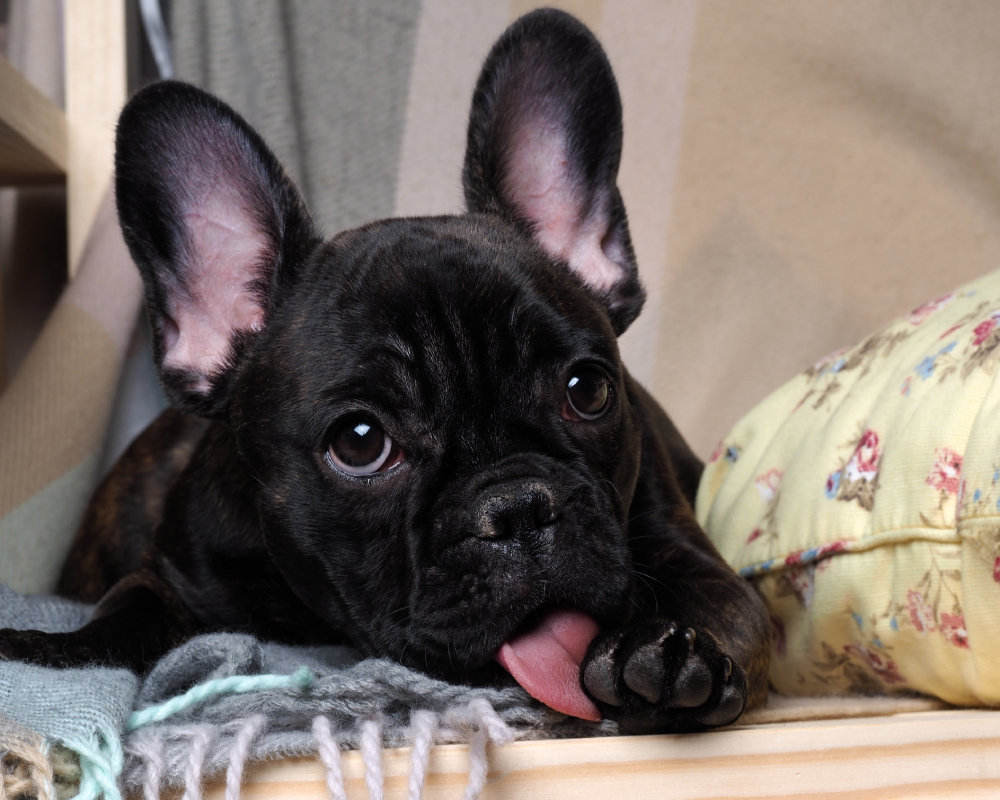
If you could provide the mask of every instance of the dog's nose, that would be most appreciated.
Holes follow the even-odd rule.
[[[551,536],[551,528],[558,519],[558,508],[549,488],[540,483],[534,482],[526,484],[511,484],[501,487],[493,487],[480,504],[475,519],[475,535],[482,539],[530,537],[545,533]]]

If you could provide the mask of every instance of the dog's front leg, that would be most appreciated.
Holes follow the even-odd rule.
[[[636,400],[648,423],[643,442],[642,468],[630,513],[629,536],[633,575],[633,615],[622,627],[604,631],[592,642],[582,668],[582,682],[605,716],[617,720],[623,729],[634,732],[701,730],[734,722],[745,709],[765,702],[771,640],[769,616],[765,606],[750,583],[738,576],[724,561],[694,517],[691,501],[697,479],[678,480],[677,465],[689,463],[701,469],[665,416],[641,395]]]
[[[64,668],[97,665],[127,668],[139,674],[144,673],[166,652],[197,633],[202,626],[167,583],[150,569],[146,568],[123,579],[100,601],[91,622],[74,632],[48,633],[32,630],[0,630],[0,659],[23,661],[44,666]]]

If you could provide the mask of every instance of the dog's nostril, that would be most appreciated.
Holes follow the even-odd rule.
[[[508,538],[535,534],[541,530],[555,523],[559,517],[559,512],[548,490],[539,486],[532,486],[508,493],[495,494],[485,499],[481,504],[477,517],[476,534],[479,538],[490,539]]]
[[[534,508],[534,518],[536,523],[539,527],[550,525],[558,521],[560,514],[550,494],[546,491],[537,495],[535,499]]]
[[[513,532],[509,523],[503,515],[487,512],[481,514],[478,519],[475,529],[475,534],[478,538],[487,539],[494,539],[509,538]]]

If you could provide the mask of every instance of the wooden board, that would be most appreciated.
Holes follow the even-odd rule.
[[[4,57],[0,56],[0,186],[33,185],[55,183],[65,180],[67,168],[67,127],[64,113],[32,85]]]
[[[952,709],[887,717],[743,726],[701,735],[630,737],[516,743],[490,753],[490,773],[483,800],[585,800],[613,798],[812,798],[875,797],[881,798],[1000,797],[1000,712]],[[324,767],[317,759],[288,759],[256,768],[247,776],[242,795],[247,800],[278,797],[299,800],[328,798]],[[468,747],[452,745],[433,750],[424,795],[425,800],[457,800],[464,794],[468,767]],[[384,760],[386,800],[406,797],[410,749],[387,751]],[[350,751],[342,756],[348,798],[368,798],[360,754]],[[223,800],[224,784],[210,786],[204,797]]]
[[[75,274],[84,245],[102,197],[110,182],[113,169],[115,128],[118,116],[127,96],[127,49],[125,0],[65,0],[66,113],[68,129],[68,230],[70,275]]]

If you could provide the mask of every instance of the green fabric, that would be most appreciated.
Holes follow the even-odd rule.
[[[392,214],[420,5],[418,0],[316,2],[300,0],[174,0],[172,23],[176,77],[196,84],[224,98],[258,129],[304,194],[313,216],[327,236]]]
[[[30,594],[52,592],[55,588],[63,560],[81,520],[82,512],[93,490],[99,456],[95,452],[45,488],[0,519],[0,582],[19,592]]]

